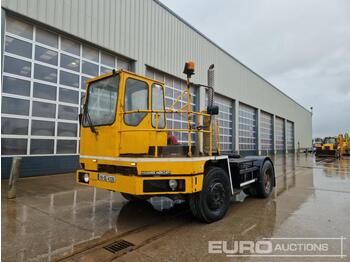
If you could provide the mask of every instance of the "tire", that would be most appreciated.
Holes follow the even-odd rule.
[[[207,223],[211,223],[221,219],[226,213],[229,207],[231,196],[230,179],[229,181],[228,175],[222,168],[214,167],[210,167],[207,171],[205,175],[204,180],[202,191],[194,194],[190,196],[189,205],[193,215],[198,219],[203,222]]]
[[[275,177],[274,170],[272,163],[269,161],[265,161],[262,168],[258,178],[258,181],[256,185],[257,196],[261,198],[265,198],[269,197],[272,193],[274,185],[274,181]]]

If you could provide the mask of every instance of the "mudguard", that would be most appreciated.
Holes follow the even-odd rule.
[[[254,164],[255,165],[259,166],[260,170],[260,172],[262,172],[262,168],[265,161],[270,161],[272,165],[274,172],[274,179],[273,184],[274,188],[276,185],[276,181],[275,170],[273,162],[270,157],[266,156],[247,156],[242,159],[245,159],[253,160],[255,161]],[[257,181],[260,182],[262,181]]]

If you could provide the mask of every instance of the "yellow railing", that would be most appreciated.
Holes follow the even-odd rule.
[[[209,126],[209,130],[204,130],[203,124],[201,128],[193,129],[191,125],[193,121],[192,120],[192,115],[197,115],[199,119],[197,120],[198,124],[203,123],[203,116],[211,117],[211,115],[206,113],[201,112],[191,111],[191,103],[190,82],[188,77],[186,82],[187,86],[186,90],[182,91],[181,93],[175,100],[169,109],[163,110],[133,110],[120,113],[124,114],[143,113],[151,114],[155,114],[156,124],[156,128],[142,129],[125,129],[120,132],[150,131],[161,132],[184,132],[188,133],[188,137],[187,141],[188,147],[188,156],[191,157],[192,155],[192,139],[191,134],[194,133],[209,133],[210,140],[209,145],[209,155],[212,156],[213,147],[212,145],[213,141],[212,136],[212,125],[211,120]],[[160,114],[167,114],[169,113],[187,114],[187,129],[165,128],[159,128],[159,120]],[[179,109],[174,109],[175,105],[179,103],[187,93],[187,102],[184,106]],[[220,155],[220,137],[219,126],[217,125],[218,130],[217,135],[217,151]],[[158,157],[158,147],[156,144],[155,149],[155,157]],[[201,140],[200,143],[203,144]],[[166,121],[166,119],[163,120]]]
[[[163,132],[179,132],[188,133],[190,138],[192,133],[210,133],[210,142],[209,155],[212,155],[212,128],[211,123],[207,130],[203,127],[194,129],[190,127],[192,122],[190,122],[189,128],[185,129],[181,128],[159,128],[159,119],[161,114],[178,113],[182,114],[183,113],[188,113],[188,111],[182,110],[177,110],[167,109],[165,110],[132,110],[121,113],[124,114],[131,114],[140,113],[155,114],[156,124],[154,128],[130,129],[124,129],[119,132],[133,132],[138,131],[142,132],[146,131]],[[200,117],[205,117],[205,116],[209,117],[210,115],[202,112],[190,111],[191,114],[196,115]],[[192,148],[191,150],[192,142],[189,138],[187,142],[189,149],[188,156],[192,156]],[[158,146],[155,146],[155,157],[158,157]],[[163,120],[166,121],[166,119]]]

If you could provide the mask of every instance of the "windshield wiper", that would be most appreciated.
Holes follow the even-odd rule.
[[[88,111],[87,102],[86,105],[84,108],[84,119],[85,117],[87,121],[91,131],[95,134],[98,135],[98,133],[95,127],[92,122],[90,115]]]

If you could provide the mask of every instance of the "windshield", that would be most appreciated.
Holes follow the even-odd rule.
[[[83,126],[90,126],[109,125],[113,123],[115,118],[115,113],[118,94],[119,80],[119,75],[109,76],[111,77],[101,79],[91,83],[88,88],[88,94],[84,110],[84,117]]]
[[[324,144],[335,144],[336,143],[336,139],[334,138],[325,138]]]

